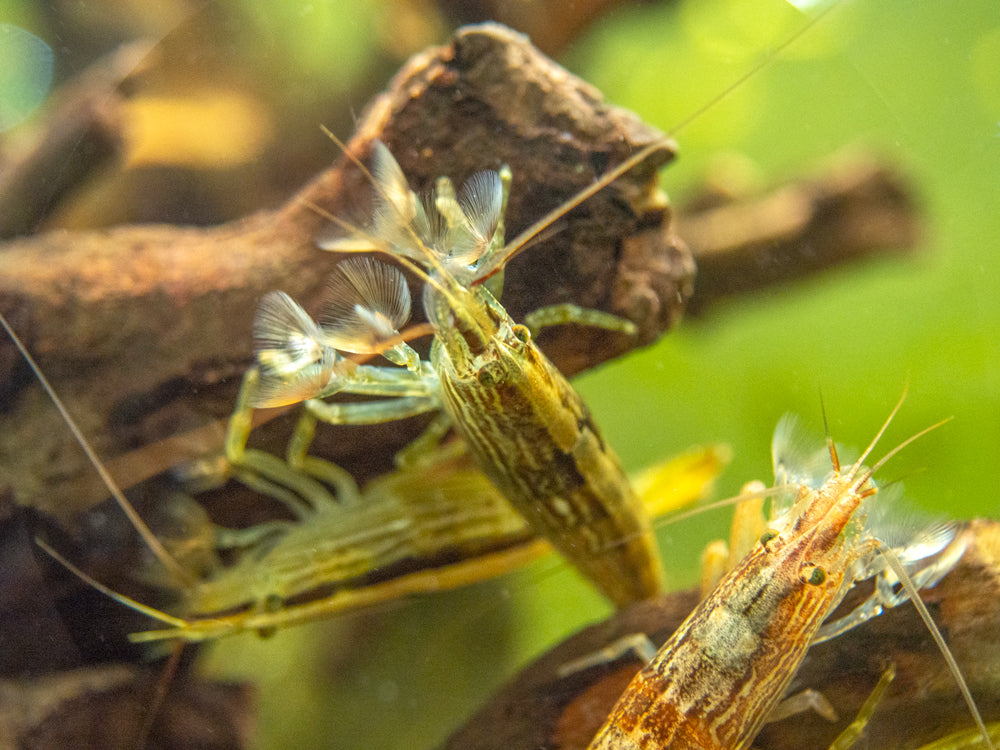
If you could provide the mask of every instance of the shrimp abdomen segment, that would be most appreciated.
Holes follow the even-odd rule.
[[[704,748],[726,750],[748,747],[773,706],[784,694],[818,627],[836,603],[846,567],[837,557],[823,575],[813,575],[811,534],[801,536],[779,535],[757,546],[684,623],[634,681],[649,683],[640,690],[627,690],[590,748],[623,750],[627,748]]]
[[[450,366],[441,367],[441,390],[445,406],[483,470],[525,517],[536,532],[548,539],[619,606],[648,597],[661,590],[662,576],[656,544],[645,513],[615,454],[603,441],[584,402],[542,353],[529,342],[517,342],[516,351],[503,344],[489,346],[484,366],[463,373]]]

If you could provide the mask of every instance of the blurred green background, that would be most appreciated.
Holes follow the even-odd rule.
[[[863,144],[896,162],[917,188],[927,230],[915,256],[858,265],[713,310],[704,321],[688,321],[657,345],[576,380],[610,442],[631,471],[692,445],[726,442],[735,455],[715,494],[725,497],[751,478],[770,479],[770,434],[783,412],[796,411],[821,434],[820,391],[834,437],[847,445],[866,445],[908,383],[909,396],[886,441],[887,447],[945,416],[955,420],[907,449],[886,468],[886,477],[904,477],[913,504],[950,517],[1000,516],[1000,395],[997,388],[1000,363],[1000,264],[996,257],[1000,223],[1000,13],[994,0],[864,2],[845,0],[750,79],[677,132],[682,159],[663,173],[662,184],[673,198],[682,198],[722,153],[748,157],[768,183],[799,175],[844,145]],[[497,583],[402,604],[385,611],[286,631],[267,641],[249,637],[222,643],[207,653],[206,670],[260,681],[261,747],[429,747],[438,742],[503,679],[540,650],[610,610],[567,570],[549,559]],[[620,104],[669,132],[781,45],[819,11],[778,1],[714,1],[625,5],[603,15],[559,54],[559,60]],[[243,20],[234,32],[211,27],[212,37],[251,57],[242,75],[268,77],[278,103],[268,147],[306,140],[315,154],[328,150],[317,128],[323,101],[343,95],[355,111],[362,107],[360,77],[380,88],[404,56],[448,37],[450,21],[429,4],[247,2],[233,11]],[[702,545],[728,528],[725,512],[659,531],[667,565],[677,586],[691,584]],[[206,33],[219,6],[162,1],[157,14],[135,11],[120,35],[161,33],[179,23],[197,33]],[[80,18],[72,29],[51,27],[53,17],[32,4],[0,1],[0,21],[21,24],[43,39],[72,31],[84,40],[102,3],[78,3]],[[81,64],[66,41],[55,46],[57,78]],[[290,162],[305,175],[324,166],[297,152]],[[340,133],[350,124],[325,122]]]

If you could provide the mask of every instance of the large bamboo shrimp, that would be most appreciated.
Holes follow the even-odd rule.
[[[607,597],[620,606],[650,596],[661,588],[663,575],[655,539],[615,454],[604,441],[584,402],[533,342],[533,329],[562,322],[604,327],[627,335],[635,329],[630,322],[568,304],[538,311],[517,325],[499,302],[504,267],[540,234],[580,203],[657,154],[672,157],[674,142],[665,135],[629,157],[505,245],[504,214],[512,178],[508,170],[477,172],[459,191],[443,176],[426,199],[416,196],[386,145],[372,144],[372,172],[366,170],[358,154],[337,143],[369,178],[375,190],[373,218],[363,229],[337,216],[327,216],[346,237],[319,240],[322,248],[342,252],[382,252],[424,279],[423,309],[435,335],[430,359],[422,362],[408,345],[378,346],[394,338],[408,316],[409,294],[401,275],[375,262],[343,262],[334,281],[330,307],[318,325],[287,295],[275,293],[264,300],[257,317],[259,384],[254,406],[270,406],[305,401],[309,418],[333,424],[371,424],[429,412],[441,412],[429,435],[453,428],[466,442],[480,467],[529,522]],[[265,482],[287,485],[301,481],[269,461],[264,465],[235,445],[229,460],[248,477],[261,473]],[[370,352],[380,348],[397,367],[338,367],[343,352]],[[381,401],[328,404],[320,400],[335,393],[385,397]]]
[[[594,750],[624,750],[628,748],[687,748],[736,750],[747,747],[780,701],[810,646],[839,634],[910,598],[919,609],[955,676],[987,747],[994,745],[952,655],[919,598],[917,589],[937,582],[962,556],[965,544],[952,525],[937,526],[908,543],[898,555],[871,530],[869,500],[881,491],[872,479],[875,472],[904,447],[938,425],[927,428],[901,443],[869,468],[863,465],[902,404],[901,399],[863,454],[852,465],[842,468],[834,443],[826,438],[832,471],[819,483],[788,468],[784,449],[790,424],[780,423],[775,442],[775,465],[778,484],[788,486],[790,503],[761,536],[758,544],[694,611],[631,682],[590,746]],[[832,622],[824,622],[855,582],[874,577],[877,585],[872,595],[848,615]]]
[[[244,552],[232,566],[215,565],[200,578],[177,564],[169,548],[150,532],[95,457],[50,385],[2,314],[0,323],[18,346],[107,482],[109,490],[175,577],[172,587],[180,596],[170,614],[118,594],[74,566],[41,539],[38,544],[89,584],[116,600],[169,626],[164,629],[132,634],[133,642],[168,640],[204,641],[251,630],[265,635],[283,627],[413,594],[454,588],[506,572],[545,552],[546,546],[469,459],[464,443],[456,442],[426,452],[418,459],[368,483],[361,492],[346,472],[335,475],[338,502],[313,505],[290,504],[289,509],[299,514],[296,522],[277,521],[240,530],[215,527],[208,533],[209,557],[214,556],[215,548],[240,548]],[[647,486],[655,476],[655,486],[643,496],[644,512],[654,516],[698,498],[726,458],[716,449],[704,449],[688,453],[647,472]],[[666,499],[658,490],[665,482],[676,486],[683,479],[685,488]],[[240,395],[241,402],[255,383],[252,379]],[[236,424],[246,408],[238,403]],[[200,536],[189,530],[187,538]]]
[[[333,424],[380,422],[440,409],[446,417],[434,423],[435,432],[454,425],[484,472],[525,517],[536,532],[547,538],[612,601],[622,605],[654,594],[662,585],[662,569],[651,528],[615,454],[604,442],[584,402],[532,341],[530,327],[515,324],[493,294],[505,263],[545,226],[597,189],[665,147],[661,142],[639,153],[505,248],[503,217],[511,178],[509,171],[474,174],[458,196],[447,177],[439,179],[434,196],[424,203],[410,190],[398,165],[385,145],[376,142],[373,182],[377,190],[373,227],[363,232],[332,216],[334,222],[353,231],[353,238],[323,243],[327,249],[342,251],[382,250],[425,277],[424,309],[435,335],[430,361],[421,361],[408,345],[400,343],[384,351],[398,368],[363,366],[340,369],[341,352],[369,352],[396,335],[409,314],[409,294],[402,273],[372,260],[346,260],[339,265],[332,287],[331,308],[319,326],[287,296],[277,292],[263,301],[255,326],[261,379],[252,402],[260,407],[306,400],[306,411],[314,418]],[[533,323],[576,322],[631,332],[631,324],[608,315],[564,305],[536,313]],[[338,392],[392,397],[381,401],[329,404],[318,399]],[[234,462],[253,470],[253,461],[234,452]],[[282,481],[279,472],[264,468],[272,480]]]

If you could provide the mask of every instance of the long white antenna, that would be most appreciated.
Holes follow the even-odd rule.
[[[63,418],[80,446],[115,500],[145,542],[164,566],[181,582],[187,585],[195,583],[193,577],[177,562],[131,505],[106,469],[71,415],[21,340],[12,328],[4,316],[0,313],[0,322],[34,373]]]

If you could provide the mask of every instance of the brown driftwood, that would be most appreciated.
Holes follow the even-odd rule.
[[[142,736],[150,707],[155,705],[162,669],[116,664],[82,669],[17,681],[0,680],[0,748],[26,750],[60,750],[71,747],[109,750],[145,747],[185,749],[194,747],[217,750],[238,750],[251,746],[254,728],[252,687],[188,680],[171,686],[148,728],[149,745],[143,742]]]
[[[282,207],[210,230],[164,226],[132,226],[97,232],[58,231],[11,242],[0,248],[0,310],[13,322],[63,394],[102,456],[110,457],[223,418],[231,408],[238,381],[251,356],[250,326],[258,298],[279,287],[314,309],[336,256],[316,250],[313,242],[325,223],[312,206],[362,220],[364,209],[357,199],[371,190],[361,171],[343,157]],[[507,220],[511,236],[582,188],[607,167],[662,135],[630,114],[605,104],[598,92],[539,54],[524,38],[501,27],[490,25],[460,30],[452,44],[417,55],[395,78],[389,91],[371,104],[347,150],[364,161],[375,137],[389,144],[416,189],[426,188],[440,173],[461,180],[480,169],[509,164],[515,176]],[[693,265],[685,248],[672,234],[669,210],[656,200],[655,170],[672,155],[667,149],[574,213],[550,241],[541,243],[509,269],[504,300],[515,317],[545,304],[567,301],[614,312],[638,323],[638,341],[591,331],[553,331],[544,344],[561,368],[571,373],[654,339],[677,319],[690,292]],[[49,409],[43,408],[8,340],[0,342],[7,429],[0,445],[5,480],[13,484],[19,499],[69,516],[104,495]],[[385,468],[373,455],[388,457],[416,431],[394,428],[366,432],[364,446],[342,437],[332,449],[333,457],[363,474]],[[263,438],[280,445],[281,434]]]
[[[102,231],[57,231],[0,245],[0,309],[20,332],[104,458],[128,457],[116,474],[126,487],[188,458],[217,453],[240,376],[251,358],[250,326],[256,301],[269,290],[282,288],[313,309],[336,256],[316,250],[313,241],[325,224],[309,204],[343,215],[364,217],[363,197],[371,188],[349,159],[341,158],[285,205],[220,227],[128,226]],[[590,182],[599,172],[660,135],[627,112],[604,105],[598,93],[539,54],[524,38],[494,24],[461,30],[450,45],[418,54],[368,110],[348,150],[363,160],[373,137],[387,141],[416,187],[426,187],[439,173],[462,179],[478,169],[510,163],[515,176],[507,223],[510,236]],[[658,157],[569,215],[550,238],[516,260],[508,271],[503,302],[517,319],[538,306],[565,301],[607,310],[636,321],[641,333],[635,341],[594,330],[547,330],[540,342],[561,369],[571,374],[654,339],[676,321],[691,293],[693,265],[650,181],[657,166],[672,155],[665,148]],[[779,255],[795,267],[815,271],[826,265],[912,241],[914,218],[906,200],[884,201],[896,179],[882,171],[858,171],[846,177],[818,178],[777,193],[798,195],[792,217],[774,215],[774,195],[697,213],[689,226],[704,268],[694,300],[700,309],[719,296],[788,277],[789,267],[761,260]],[[107,495],[58,417],[9,340],[0,341],[0,388],[6,428],[0,436],[0,473],[21,501],[67,519]],[[419,423],[366,428],[362,443],[351,430],[324,430],[316,449],[362,476],[382,470],[395,450],[416,434]],[[256,432],[257,444],[280,451],[293,419],[289,415]],[[892,231],[871,231],[870,215],[891,217]],[[730,239],[749,214],[755,231]],[[844,242],[831,240],[846,227]],[[777,220],[784,234],[766,225]]]
[[[826,747],[851,720],[889,662],[897,666],[897,675],[886,697],[879,705],[866,730],[868,748],[915,748],[973,723],[938,650],[913,607],[904,605],[811,650],[791,689],[820,689],[841,716],[836,724],[806,713],[766,726],[754,745],[769,750],[797,750]],[[697,603],[696,591],[675,593],[637,604],[571,637],[525,668],[445,743],[447,749],[480,750],[557,749],[585,748],[629,680],[642,665],[629,655],[607,665],[591,668],[560,680],[555,674],[560,666],[574,659],[591,654],[622,636],[644,632],[656,643],[662,643]],[[983,520],[970,524],[970,546],[959,565],[934,589],[923,592],[923,598],[947,640],[986,720],[1000,721],[1000,522]],[[863,592],[859,587],[842,606],[857,604]]]
[[[459,24],[475,23],[487,19],[495,20],[527,34],[534,44],[546,54],[556,56],[563,51],[589,27],[610,11],[621,10],[623,3],[619,0],[547,0],[543,2],[530,4],[505,2],[501,0],[477,0],[473,3],[466,0],[439,0],[438,4],[447,17]]]
[[[878,251],[907,251],[920,239],[912,193],[895,171],[867,155],[850,148],[830,161],[815,177],[807,177],[757,196],[743,197],[702,198],[701,204],[678,212],[678,232],[690,246],[698,268],[696,291],[688,304],[687,313],[700,314],[719,299],[746,294],[778,283],[816,274],[834,266],[864,258]]]

